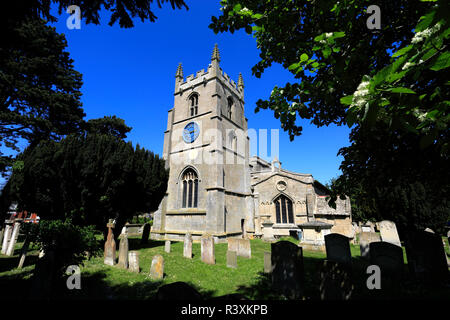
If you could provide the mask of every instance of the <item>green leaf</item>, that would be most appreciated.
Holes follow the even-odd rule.
[[[307,54],[303,53],[300,57],[300,61],[303,62],[309,59],[309,56]]]
[[[353,95],[348,95],[350,96],[347,96],[340,98],[340,103],[346,105],[351,105],[353,99]]]
[[[383,91],[389,91],[395,93],[402,93],[411,94],[415,94],[417,93],[412,90],[407,88],[402,87],[398,87],[394,88],[390,88]]]
[[[443,53],[437,58],[437,59],[430,69],[434,71],[438,71],[442,69],[448,68],[450,65],[450,52],[448,51]]]
[[[406,53],[412,49],[413,47],[414,46],[411,45],[407,46],[399,50],[391,56],[394,57],[392,58],[400,56]]]

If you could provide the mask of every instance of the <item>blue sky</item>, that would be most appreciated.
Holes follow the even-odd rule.
[[[155,23],[135,21],[135,28],[123,29],[116,23],[112,28],[108,25],[109,13],[101,13],[101,25],[87,25],[82,21],[80,30],[67,28],[66,23],[69,14],[64,13],[59,16],[59,21],[53,24],[58,32],[66,35],[69,51],[74,62],[75,69],[83,74],[82,100],[87,119],[102,117],[106,115],[115,115],[125,120],[133,129],[127,139],[161,155],[163,146],[163,133],[166,129],[167,112],[173,105],[174,77],[178,63],[182,61],[185,77],[207,67],[210,61],[212,51],[215,43],[219,46],[222,68],[236,83],[240,71],[243,75],[245,86],[245,110],[250,129],[280,129],[279,154],[283,169],[304,173],[310,173],[323,184],[340,174],[339,167],[342,157],[337,157],[337,152],[341,147],[349,145],[348,135],[350,130],[346,127],[331,126],[318,128],[303,119],[297,122],[303,125],[303,134],[290,143],[288,134],[281,129],[279,121],[275,119],[271,110],[254,111],[257,99],[266,99],[275,85],[283,86],[287,82],[294,82],[293,76],[279,65],[274,65],[258,79],[251,74],[251,67],[259,61],[259,51],[254,38],[243,31],[229,33],[215,34],[208,26],[211,22],[211,16],[220,14],[218,1],[187,1],[190,10],[173,10],[169,4],[160,9],[155,6],[155,13],[158,18]]]

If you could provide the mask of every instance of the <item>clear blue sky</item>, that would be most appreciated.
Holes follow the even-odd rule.
[[[109,13],[101,14],[101,25],[86,25],[83,21],[80,30],[69,30],[65,24],[69,14],[63,13],[54,25],[59,33],[65,33],[68,43],[68,49],[74,62],[75,69],[83,74],[82,100],[87,119],[102,117],[106,115],[115,115],[125,120],[133,129],[127,139],[161,155],[163,146],[163,133],[166,129],[167,112],[173,105],[174,77],[178,63],[182,61],[185,77],[207,67],[210,61],[212,51],[215,43],[219,46],[222,69],[237,82],[239,72],[242,72],[245,85],[245,109],[249,127],[255,129],[280,129],[280,148],[279,153],[283,168],[302,173],[309,173],[324,184],[340,173],[339,168],[342,158],[337,156],[338,149],[348,145],[349,128],[333,126],[318,128],[302,120],[298,121],[304,126],[303,134],[291,142],[271,110],[263,110],[258,113],[254,112],[256,101],[261,98],[267,98],[275,85],[283,86],[286,82],[295,81],[291,74],[278,65],[271,67],[258,79],[251,74],[251,67],[259,61],[259,51],[254,38],[242,31],[231,33],[214,34],[208,27],[213,15],[219,15],[219,1],[187,1],[190,10],[173,10],[169,4],[160,9],[155,6],[155,12],[158,18],[155,23],[135,21],[135,28],[123,29],[116,23],[112,28],[108,25]]]

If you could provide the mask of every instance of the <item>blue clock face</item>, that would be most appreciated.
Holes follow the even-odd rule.
[[[198,136],[200,132],[199,126],[194,122],[189,122],[185,127],[183,133],[183,140],[187,143],[191,143],[195,141]]]

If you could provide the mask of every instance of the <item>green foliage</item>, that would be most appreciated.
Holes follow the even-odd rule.
[[[118,0],[110,1],[104,0],[98,1],[68,0],[54,0],[50,1],[44,0],[38,0],[34,1],[20,1],[9,3],[7,8],[1,8],[0,12],[8,10],[9,15],[13,17],[17,15],[34,19],[42,18],[54,22],[58,19],[50,13],[52,7],[57,6],[59,15],[66,11],[69,6],[76,5],[80,7],[81,15],[86,24],[92,23],[98,25],[100,22],[100,10],[106,10],[112,13],[108,24],[112,26],[117,20],[120,27],[127,28],[134,27],[133,18],[139,17],[142,22],[146,21],[155,22],[157,18],[152,9],[153,0],[128,1]],[[156,3],[160,9],[164,3],[170,3],[172,9],[180,9],[183,7],[188,11],[188,7],[183,0],[157,0]]]
[[[446,1],[439,1],[428,13],[423,15],[415,28],[411,41],[397,50],[392,56],[391,63],[383,68],[360,84],[352,99],[348,97],[341,99],[342,103],[349,105],[348,118],[353,119],[348,122],[349,126],[356,120],[363,125],[382,121],[389,124],[389,129],[415,133],[421,137],[421,144],[423,148],[433,144],[438,144],[442,149],[442,153],[448,152],[448,141],[442,133],[448,130],[450,119],[449,111],[450,97],[448,87],[448,69],[450,65],[450,52],[448,48],[448,42],[450,34],[450,4]],[[372,112],[368,114],[365,108],[371,108]]]
[[[94,226],[87,226],[83,227],[74,225],[71,220],[41,220],[29,233],[33,242],[39,246],[39,248],[45,252],[53,252],[55,256],[55,275],[61,278],[69,265],[83,265],[88,253],[90,258],[99,255],[101,252],[100,242],[96,239]]]
[[[340,103],[340,99],[355,92],[364,75],[372,75],[391,63],[390,51],[409,43],[414,34],[413,30],[422,14],[435,4],[406,0],[398,1],[383,0],[376,3],[380,8],[382,15],[382,30],[375,32],[367,28],[366,21],[369,16],[366,12],[367,7],[374,3],[369,0],[353,0],[336,2],[325,0],[313,1],[267,0],[263,1],[241,0],[227,0],[221,2],[221,17],[212,17],[210,28],[217,32],[233,31],[251,26],[258,47],[261,51],[261,59],[252,69],[254,75],[258,77],[275,62],[287,69],[299,80],[295,83],[287,83],[284,88],[277,88],[273,90],[268,100],[258,100],[256,109],[272,109],[275,117],[280,119],[283,129],[289,133],[291,140],[303,130],[296,122],[297,115],[304,119],[311,119],[312,123],[318,126],[347,123],[347,106]]]
[[[18,141],[23,139],[31,145],[35,145],[42,139],[57,139],[70,133],[79,132],[84,114],[80,101],[82,80],[82,75],[73,69],[73,61],[66,50],[67,43],[64,35],[56,33],[54,28],[46,26],[44,21],[38,20],[27,20],[20,22],[11,22],[6,25],[2,32],[9,36],[3,38],[0,47],[0,144],[2,148],[1,152],[0,171],[5,172],[8,167],[12,165],[14,157],[5,154],[12,153],[5,150],[20,151]]]
[[[19,158],[24,164],[23,169],[14,171],[8,183],[8,194],[11,200],[17,201],[20,207],[31,212],[37,212],[43,219],[64,219],[69,216],[75,225],[93,225],[102,230],[109,218],[117,218],[119,225],[139,212],[148,212],[156,210],[167,188],[168,173],[164,167],[164,161],[151,152],[123,141],[114,136],[108,135],[87,134],[85,135],[71,135],[59,142],[44,141],[34,148],[24,152]]]
[[[86,131],[91,134],[109,135],[114,136],[120,139],[126,139],[127,135],[132,129],[126,125],[124,120],[115,116],[107,116],[97,119],[92,119],[87,121],[84,125],[86,127]]]

